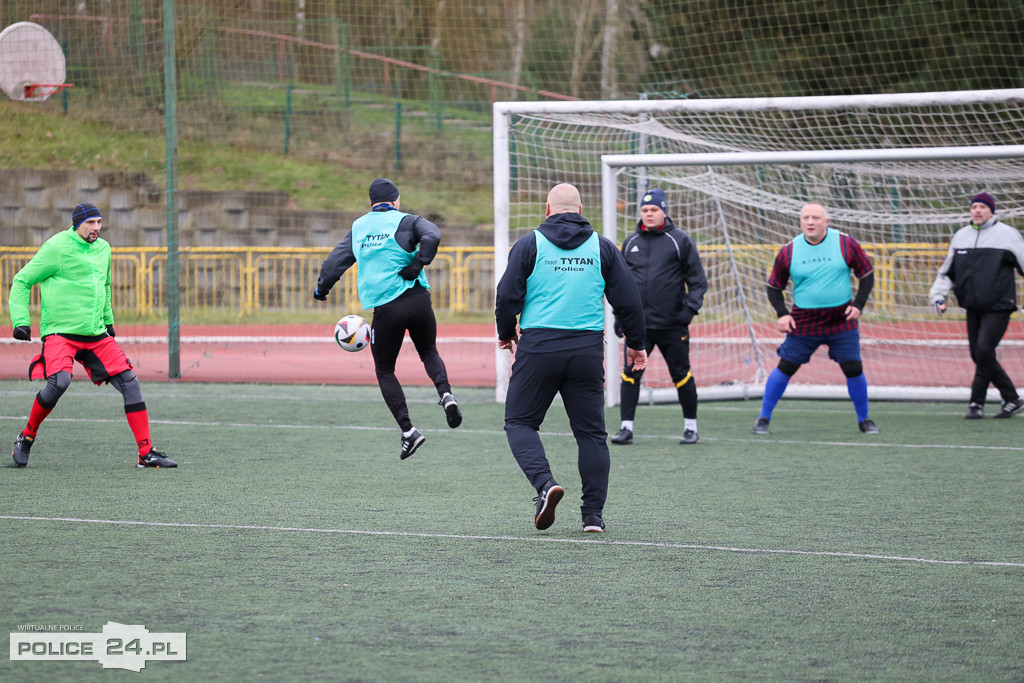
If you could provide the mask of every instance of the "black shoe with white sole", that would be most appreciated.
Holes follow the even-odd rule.
[[[544,487],[539,490],[536,502],[535,527],[540,530],[548,529],[554,522],[555,518],[555,509],[558,503],[564,495],[564,489],[553,481],[551,481]]]
[[[413,428],[413,432],[408,436],[402,436],[402,444],[401,448],[400,459],[404,460],[411,456],[425,441],[425,437],[417,430]]]
[[[450,393],[445,393],[443,397],[440,399],[439,404],[443,407],[447,423],[450,428],[456,428],[460,426],[462,422],[462,413],[454,396]]]
[[[993,417],[1003,419],[1012,417],[1024,410],[1024,399],[1018,398],[1019,399],[1003,402],[1001,411]]]

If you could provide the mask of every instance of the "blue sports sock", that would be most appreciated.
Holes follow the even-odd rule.
[[[773,411],[781,398],[791,378],[776,367],[770,374],[767,380],[762,401],[762,407],[759,417],[770,419]]]
[[[849,395],[854,405],[859,423],[869,418],[868,402],[868,387],[865,375],[863,373],[855,377],[848,377],[846,381]]]

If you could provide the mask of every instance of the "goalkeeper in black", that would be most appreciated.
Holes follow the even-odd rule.
[[[313,297],[318,300],[325,300],[331,288],[349,268],[358,263],[357,287],[362,309],[373,310],[370,341],[377,381],[385,402],[402,431],[400,459],[407,459],[426,439],[412,424],[403,389],[395,373],[395,365],[407,331],[439,396],[449,427],[456,428],[462,423],[462,414],[450,386],[445,365],[436,348],[437,325],[432,306],[427,278],[422,268],[435,258],[441,237],[439,227],[421,217],[401,212],[399,189],[387,178],[376,178],[369,188],[370,212],[354,221],[351,230],[323,262]]]
[[[708,284],[696,245],[688,234],[675,226],[667,214],[667,205],[664,190],[653,187],[640,198],[640,217],[635,231],[626,238],[620,250],[637,283],[643,304],[647,330],[645,349],[649,355],[656,346],[665,360],[684,417],[683,434],[679,444],[694,444],[698,442],[697,417],[698,397],[695,379],[691,371],[689,350],[690,338],[689,325],[701,308]],[[620,430],[611,439],[611,443],[621,445],[633,443],[634,419],[640,396],[641,381],[644,371],[625,364],[622,371],[620,389]],[[616,334],[621,335],[621,331],[616,323]]]

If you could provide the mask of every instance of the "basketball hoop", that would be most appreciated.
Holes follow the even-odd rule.
[[[40,99],[44,100],[50,96],[58,93],[67,88],[73,87],[73,84],[67,83],[59,84],[28,84],[24,85],[24,100],[36,99]]]
[[[40,102],[72,85],[64,82],[66,78],[66,67],[64,54],[59,43],[45,28],[32,22],[18,22],[7,27],[0,34],[0,87],[11,100]]]

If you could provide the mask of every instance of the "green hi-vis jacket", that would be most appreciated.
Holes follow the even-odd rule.
[[[33,285],[39,284],[42,302],[40,337],[56,333],[89,336],[97,336],[106,333],[106,325],[113,324],[111,304],[111,251],[109,243],[101,238],[90,244],[84,240],[71,228],[55,235],[46,241],[35,255],[13,278],[8,304],[13,327],[30,324],[30,292]]]

